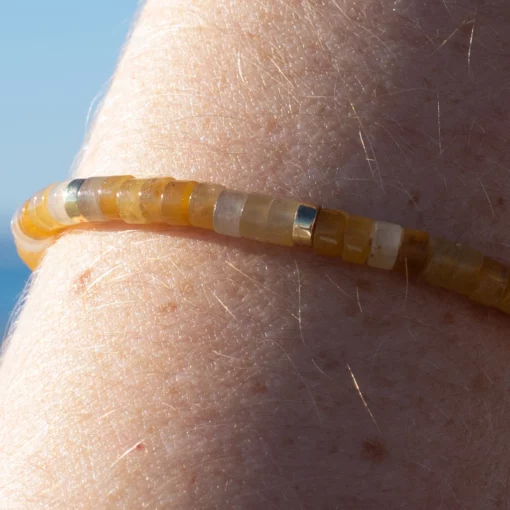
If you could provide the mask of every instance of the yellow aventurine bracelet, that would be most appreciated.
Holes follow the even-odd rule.
[[[509,267],[470,248],[441,239],[431,237],[426,232],[405,228],[395,224],[352,215],[342,211],[326,209],[288,199],[280,199],[254,193],[245,193],[226,189],[220,185],[161,178],[137,179],[131,176],[112,176],[73,180],[53,185],[37,193],[17,212],[12,221],[12,230],[19,255],[32,270],[36,268],[45,251],[67,227],[84,222],[122,221],[128,224],[163,224],[196,227],[213,230],[220,234],[287,246],[309,246],[318,254],[338,257],[345,261],[387,270],[398,270],[409,275],[416,275],[430,284],[452,290],[482,304],[493,307],[510,314]]]

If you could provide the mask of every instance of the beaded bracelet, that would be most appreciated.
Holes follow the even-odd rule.
[[[405,228],[395,224],[352,215],[343,211],[326,209],[288,199],[278,199],[259,194],[228,190],[220,185],[161,178],[137,179],[131,176],[112,176],[73,180],[53,185],[35,194],[15,215],[12,221],[12,230],[19,255],[32,270],[36,268],[45,251],[67,227],[85,222],[123,221],[128,224],[162,224],[196,227],[213,230],[220,234],[287,246],[310,246],[317,254],[337,257],[347,262],[388,270],[394,269],[419,278],[433,285],[454,291],[482,304],[494,307],[510,315],[510,296],[509,269],[504,265],[468,247],[430,236],[426,232]]]

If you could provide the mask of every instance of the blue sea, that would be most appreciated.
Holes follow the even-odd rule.
[[[4,338],[11,314],[22,293],[26,282],[29,277],[30,272],[18,258],[13,244],[10,238],[2,236],[0,239],[0,342]]]

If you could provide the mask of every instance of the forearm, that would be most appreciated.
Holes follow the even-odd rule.
[[[140,231],[71,233],[49,249],[4,357],[0,378],[3,499],[11,509],[30,504],[55,508],[106,507],[255,508],[267,500],[279,507],[332,507],[367,501],[390,507],[394,502],[383,487],[392,476],[391,489],[426,508],[449,500],[473,501],[490,466],[479,445],[490,445],[492,435],[505,435],[506,410],[494,412],[503,392],[506,360],[504,318],[434,290],[419,288],[394,275],[335,263],[300,252],[180,229],[170,233]],[[77,173],[83,176],[106,174],[161,175],[221,183],[237,189],[289,196],[429,230],[456,241],[461,227],[464,241],[499,256],[493,241],[504,243],[505,195],[497,190],[505,175],[504,122],[487,105],[484,83],[477,87],[466,72],[470,33],[455,42],[467,52],[461,56],[444,41],[471,11],[455,12],[443,28],[439,4],[432,15],[417,13],[412,1],[396,14],[375,2],[362,11],[348,1],[319,6],[307,3],[167,2],[153,0],[145,7],[87,143]],[[498,22],[485,13],[478,16],[481,43],[492,46],[490,55],[477,61],[476,75],[492,83],[493,98],[499,101],[504,87],[497,51],[505,42],[486,33],[488,24],[499,34]],[[467,462],[474,484],[468,487],[456,473]],[[405,17],[419,18],[421,31],[408,28]],[[440,58],[452,60],[447,72],[437,71]],[[442,39],[426,33],[426,26],[440,27]],[[500,489],[496,481],[486,493],[496,498]],[[446,478],[445,490],[430,492]],[[488,135],[493,145],[481,144]]]

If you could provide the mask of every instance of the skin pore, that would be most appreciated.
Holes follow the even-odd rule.
[[[509,507],[509,317],[393,274],[316,257],[305,250],[290,250],[188,230],[169,232],[99,230],[69,233],[51,247],[33,282],[14,332],[5,345],[0,372],[0,499],[3,509],[35,508],[324,509],[413,508],[505,509]],[[288,196],[418,228],[474,247],[503,260],[510,260],[508,171],[510,3],[503,1],[257,0],[149,0],[144,6],[74,172],[80,176],[115,174],[154,175],[218,182],[234,189]]]

